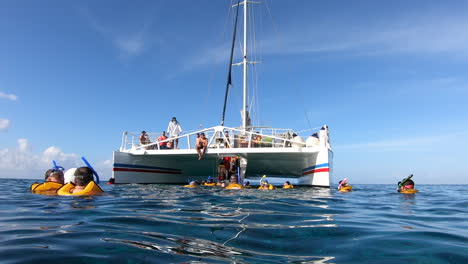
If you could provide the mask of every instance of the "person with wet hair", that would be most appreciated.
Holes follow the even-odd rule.
[[[74,174],[75,176],[74,185],[75,183],[75,186],[71,193],[76,193],[84,190],[88,184],[92,181],[93,181],[93,171],[88,167],[81,167],[77,169],[76,170]]]
[[[46,171],[45,176],[45,181],[48,182],[54,182],[62,184],[64,184],[64,175],[63,171],[54,169],[50,169]]]

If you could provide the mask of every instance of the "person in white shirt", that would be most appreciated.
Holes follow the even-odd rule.
[[[182,129],[180,124],[177,120],[176,117],[173,117],[171,121],[169,122],[167,130],[166,130],[170,137],[177,137],[182,133]],[[175,138],[173,147],[176,149],[178,149],[178,139],[176,139]]]

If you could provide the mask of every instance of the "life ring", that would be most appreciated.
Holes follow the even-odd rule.
[[[418,193],[419,191],[415,189],[408,189],[400,191],[399,190],[400,193],[407,194],[411,194]]]
[[[344,186],[346,187],[342,187],[338,190],[341,192],[348,192],[352,191],[352,186]]]
[[[291,189],[295,187],[291,184],[289,185],[283,186],[283,189]]]
[[[237,183],[233,184],[229,184],[226,188],[225,186],[225,189],[243,189],[243,186],[239,184],[235,184]]]
[[[92,181],[88,183],[88,185],[83,190],[75,193],[71,193],[71,192],[75,186],[73,183],[68,183],[64,185],[59,189],[58,188],[57,193],[58,195],[67,196],[88,195],[100,195],[105,192],[99,187],[99,186],[96,182]]]
[[[45,182],[43,183],[33,183],[30,188],[30,191],[35,194],[48,195],[54,195],[58,194],[55,192],[63,186],[63,184],[54,182]]]

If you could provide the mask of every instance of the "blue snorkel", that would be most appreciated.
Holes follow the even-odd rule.
[[[99,184],[100,182],[98,173],[96,172],[90,164],[85,158],[86,157],[81,157],[81,158],[87,166],[89,168],[92,170],[94,175],[95,175],[96,179],[96,183]]]
[[[64,171],[65,169],[64,167],[57,165],[56,161],[55,160],[51,161],[53,162],[53,167],[52,169],[56,171]]]

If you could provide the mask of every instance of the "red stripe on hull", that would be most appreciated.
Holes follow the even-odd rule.
[[[303,173],[303,175],[305,175],[321,172],[329,172],[329,168],[319,168],[321,169],[317,169],[309,171]]]
[[[153,173],[158,173],[175,174],[181,174],[181,172],[167,171],[158,171],[154,170],[140,169],[122,168],[113,168],[113,171],[121,171],[136,172]]]

